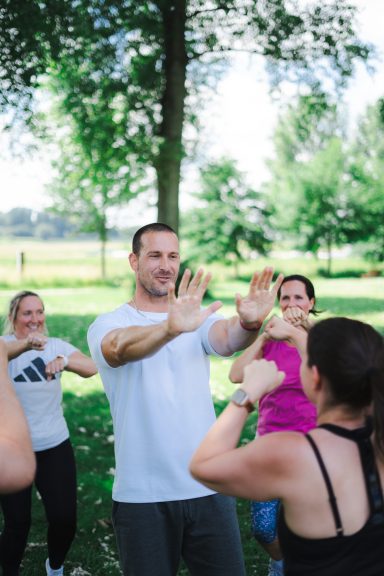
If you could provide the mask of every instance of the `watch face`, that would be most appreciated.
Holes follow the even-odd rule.
[[[248,401],[248,396],[244,390],[240,388],[238,388],[233,394],[231,398],[232,401],[242,406],[243,405]]]
[[[245,406],[249,413],[250,412],[254,411],[255,407],[250,400],[247,394],[243,389],[239,388],[232,394],[231,401],[237,405],[242,407]]]

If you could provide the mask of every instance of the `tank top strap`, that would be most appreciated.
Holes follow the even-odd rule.
[[[364,426],[351,430],[334,424],[328,423],[321,424],[317,427],[320,428],[325,429],[337,435],[350,440],[357,442],[360,440],[368,439],[371,437],[373,430],[373,425],[372,418],[368,417]]]
[[[365,426],[352,430],[347,429],[333,424],[323,424],[318,427],[327,430],[339,436],[353,441],[357,444],[361,461],[371,513],[371,522],[377,524],[384,523],[384,501],[383,492],[377,467],[371,437],[373,430],[373,425],[372,418],[368,417],[366,421]]]
[[[330,504],[335,523],[337,537],[343,536],[343,528],[339,511],[338,509],[337,502],[331,482],[325,465],[319,450],[314,440],[309,434],[305,435],[313,450],[319,465],[323,478],[325,482],[328,494]]]

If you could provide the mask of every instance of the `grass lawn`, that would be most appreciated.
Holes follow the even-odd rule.
[[[63,377],[64,407],[78,464],[79,508],[78,533],[66,563],[66,576],[112,576],[120,574],[112,530],[110,525],[111,493],[114,466],[112,425],[108,405],[98,375],[86,381],[66,372]],[[128,282],[120,287],[90,286],[50,288],[38,289],[45,301],[50,334],[70,340],[86,352],[86,328],[99,313],[112,309],[129,298],[132,285]],[[340,278],[331,280],[315,279],[318,298],[318,308],[324,310],[322,317],[333,315],[346,315],[370,322],[384,334],[384,278]],[[22,574],[26,576],[37,576],[43,573],[43,567],[46,556],[45,541],[45,521],[41,503],[35,496],[33,514],[33,523],[23,564]],[[251,538],[250,530],[248,502],[239,501],[238,508],[248,576],[265,576],[267,572],[267,558]],[[247,282],[230,278],[227,274],[218,274],[210,287],[210,298],[222,300],[224,315],[234,314],[233,295],[237,291],[244,295],[247,290]],[[212,359],[211,382],[217,414],[223,409],[233,388],[227,377],[232,359]],[[241,442],[246,442],[253,438],[257,416],[253,413],[250,417]],[[17,289],[6,286],[0,293],[0,310],[5,310],[6,304]],[[179,574],[188,574],[182,568]]]

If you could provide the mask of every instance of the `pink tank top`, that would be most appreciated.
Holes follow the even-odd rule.
[[[284,371],[286,376],[282,384],[272,392],[262,397],[259,402],[259,410],[257,430],[258,435],[263,435],[271,432],[291,430],[305,433],[316,426],[316,408],[307,398],[303,390],[300,378],[300,370],[301,358],[296,348],[280,341],[267,341],[264,347],[263,357],[268,360],[274,360],[279,370]]]

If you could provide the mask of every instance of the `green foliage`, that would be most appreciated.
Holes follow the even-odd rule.
[[[273,137],[275,151],[273,160],[268,162],[272,178],[265,186],[266,192],[270,197],[275,207],[274,226],[281,234],[295,234],[299,232],[297,228],[298,204],[304,205],[303,195],[300,186],[300,167],[311,160],[326,144],[330,139],[335,137],[335,127],[337,134],[336,113],[335,106],[330,103],[329,98],[322,93],[315,92],[311,94],[301,96],[292,103],[288,103],[280,115]]]
[[[33,114],[32,97],[35,89],[38,85],[40,76],[48,70],[50,58],[58,58],[64,38],[70,39],[72,29],[71,22],[73,15],[72,2],[67,0],[50,0],[46,2],[37,2],[33,0],[2,0],[0,14],[0,65],[1,69],[0,90],[0,106],[3,111],[15,111],[16,115],[27,113],[27,119]]]
[[[297,167],[299,174],[299,186],[302,196],[298,206],[296,221],[299,233],[305,240],[305,247],[313,252],[317,252],[320,247],[324,246],[327,250],[330,258],[330,252],[333,246],[343,244],[353,240],[355,228],[352,216],[354,215],[344,182],[345,166],[345,155],[342,148],[342,143],[340,139],[335,138],[328,140],[327,147],[317,153],[311,161]]]
[[[350,243],[362,242],[367,246],[366,253],[376,263],[384,260],[384,204],[382,198],[384,183],[384,146],[383,98],[369,107],[359,123],[356,135],[347,138],[345,134],[344,119],[337,107],[322,94],[300,97],[295,105],[289,105],[285,114],[281,118],[275,133],[275,159],[269,163],[273,179],[265,186],[276,206],[275,225],[281,233],[287,232],[297,239],[295,244],[316,254],[321,247],[328,252],[328,265],[327,274],[331,275],[332,248]]]
[[[209,262],[219,261],[223,263],[235,263],[243,259],[252,251],[265,254],[271,241],[271,231],[268,225],[268,217],[270,213],[265,197],[256,191],[249,188],[245,181],[243,174],[238,170],[233,160],[225,159],[208,165],[201,171],[201,191],[194,194],[199,206],[189,211],[184,217],[183,235],[189,242],[189,250],[187,255],[191,260]]]
[[[290,105],[280,121],[275,133],[276,157],[270,164],[272,180],[268,187],[272,196],[278,203],[276,225],[280,225],[298,238],[298,246],[316,254],[321,247],[328,253],[328,276],[331,273],[332,248],[359,239],[358,222],[355,218],[355,205],[351,198],[346,176],[347,170],[347,154],[344,144],[344,134],[342,118],[336,106],[323,93],[299,97],[295,105]]]
[[[86,221],[105,232],[103,206],[110,205],[116,188],[129,197],[135,191],[132,185],[137,174],[143,187],[153,182],[153,173],[137,170],[140,163],[155,170],[158,184],[158,217],[178,229],[178,195],[181,162],[186,152],[184,133],[185,122],[193,122],[202,103],[198,96],[201,85],[213,85],[218,62],[223,62],[232,50],[247,50],[262,57],[276,82],[282,79],[317,85],[324,80],[342,82],[352,73],[355,61],[367,59],[370,47],[362,43],[356,35],[355,8],[346,0],[298,4],[282,0],[255,1],[251,0],[212,0],[155,0],[151,2],[137,2],[133,0],[43,0],[39,2],[4,0],[0,15],[0,52],[1,56],[0,97],[5,106],[28,109],[28,98],[33,88],[41,84],[42,72],[49,73],[63,119],[59,125],[68,129],[67,137],[74,143],[69,147],[62,129],[55,131],[65,152],[59,165],[68,181],[59,190],[82,190],[91,215]],[[94,193],[98,198],[98,217],[92,210],[88,199]],[[122,185],[120,170],[129,175]]]
[[[384,262],[384,203],[383,199],[384,181],[384,97],[373,105],[369,106],[360,121],[357,130],[356,135],[351,147],[351,157],[349,165],[349,180],[351,195],[355,208],[355,218],[358,223],[359,231],[359,238],[368,242],[368,255],[376,262]]]

